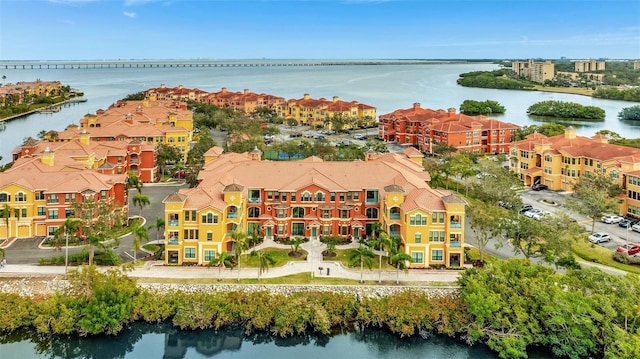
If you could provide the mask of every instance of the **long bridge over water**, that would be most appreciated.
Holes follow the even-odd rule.
[[[467,63],[470,61],[460,60],[373,60],[333,61],[293,60],[289,61],[285,60],[251,60],[237,61],[187,60],[183,61],[177,60],[173,61],[163,60],[150,60],[146,61],[140,60],[125,60],[99,61],[0,61],[0,69],[23,69],[27,70],[36,69],[94,69],[127,68],[193,68],[216,67],[286,67],[343,66],[382,65],[419,65],[442,64]]]

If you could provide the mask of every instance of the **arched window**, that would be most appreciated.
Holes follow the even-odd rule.
[[[229,206],[227,210],[227,219],[233,219],[237,218],[237,207],[233,206]]]
[[[295,218],[304,218],[305,213],[305,209],[302,207],[294,207],[292,211],[292,217]]]
[[[324,193],[319,191],[320,192],[316,192],[315,197],[315,201],[322,202],[326,201],[325,200],[325,195]]]
[[[306,191],[302,193],[301,200],[304,202],[308,202],[312,200],[312,196],[310,192]]]
[[[392,207],[390,210],[390,219],[400,219],[400,209],[397,207]]]

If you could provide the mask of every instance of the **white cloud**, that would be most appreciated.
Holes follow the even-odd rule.
[[[123,15],[124,15],[130,18],[136,18],[137,14],[133,12],[129,12],[123,11]]]

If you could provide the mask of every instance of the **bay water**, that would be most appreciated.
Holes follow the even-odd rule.
[[[87,102],[66,106],[59,112],[51,114],[34,114],[8,122],[4,131],[0,131],[0,164],[10,160],[12,150],[28,136],[36,138],[39,130],[63,130],[68,124],[76,124],[86,113],[95,113],[97,109],[105,109],[118,100],[129,94],[164,85],[171,87],[182,85],[189,88],[197,88],[210,92],[219,91],[223,86],[232,91],[242,91],[248,89],[253,92],[277,95],[287,99],[300,98],[307,94],[314,98],[330,99],[335,96],[347,101],[354,100],[377,107],[378,114],[385,114],[401,108],[408,108],[418,101],[425,108],[439,109],[458,108],[465,99],[484,101],[488,99],[497,101],[508,109],[505,114],[492,117],[520,125],[540,124],[539,120],[528,117],[526,111],[529,106],[539,101],[552,100],[565,101],[600,107],[606,111],[606,120],[601,122],[580,121],[570,124],[577,127],[578,134],[589,136],[602,129],[608,129],[628,138],[640,137],[640,123],[623,122],[617,119],[617,114],[624,108],[638,104],[629,102],[597,99],[585,96],[544,92],[469,88],[456,85],[459,74],[472,71],[487,71],[497,69],[498,65],[487,63],[464,63],[454,64],[309,66],[135,68],[0,69],[0,75],[6,76],[5,83],[36,80],[51,81],[56,80],[84,92]]]

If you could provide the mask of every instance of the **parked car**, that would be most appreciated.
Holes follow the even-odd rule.
[[[546,190],[548,189],[548,186],[544,184],[536,184],[532,185],[531,189],[535,191]]]
[[[498,204],[500,207],[507,209],[511,209],[512,207],[512,205],[511,204],[507,202],[499,201]]]
[[[595,232],[588,237],[589,242],[597,244],[601,243],[610,242],[611,238],[610,234],[601,232]]]
[[[186,176],[186,172],[183,170],[179,171],[177,171],[172,174],[172,177],[175,178],[184,179]]]
[[[302,134],[299,132],[292,132],[294,133],[290,133],[289,136],[291,138],[298,138],[302,137]]]
[[[631,227],[631,231],[632,230],[636,232],[640,232],[640,222],[636,222],[638,223],[632,225]]]
[[[354,139],[359,140],[366,140],[366,136],[365,136],[361,134],[355,134],[353,137]]]
[[[545,214],[540,210],[534,208],[524,213],[525,216],[529,218],[533,218],[537,216],[541,216]]]
[[[616,251],[621,253],[625,253],[629,255],[635,255],[639,253],[640,253],[640,245],[636,244],[624,244],[616,249]]]
[[[601,218],[601,220],[602,222],[608,224],[615,224],[621,222],[624,218],[620,216],[614,215],[606,215]]]
[[[523,214],[532,209],[533,209],[533,206],[529,204],[523,204],[519,212],[521,214]]]
[[[636,221],[629,219],[626,218],[622,220],[617,224],[621,227],[629,229],[635,224],[636,224]]]

